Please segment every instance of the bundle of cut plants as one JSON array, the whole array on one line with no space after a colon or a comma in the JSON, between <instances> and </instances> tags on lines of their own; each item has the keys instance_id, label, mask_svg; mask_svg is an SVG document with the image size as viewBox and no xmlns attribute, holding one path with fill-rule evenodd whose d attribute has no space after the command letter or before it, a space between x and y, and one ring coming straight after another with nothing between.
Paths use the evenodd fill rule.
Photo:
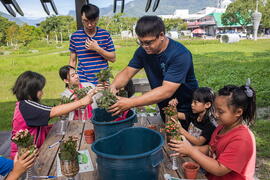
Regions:
<instances>
[{"instance_id":1,"label":"bundle of cut plants","mask_svg":"<svg viewBox=\"0 0 270 180\"><path fill-rule=\"evenodd\" d=\"M27 129L23 130L21 129L10 139L17 145L18 149L19 156L23 155L25 152L30 151L30 154L34 153L34 152L37 148L36 149L36 145L34 145L34 138Z\"/></svg>"},{"instance_id":2,"label":"bundle of cut plants","mask_svg":"<svg viewBox=\"0 0 270 180\"><path fill-rule=\"evenodd\" d=\"M78 138L77 137L69 136L70 137L62 142L61 141L60 148L59 156L61 168L61 173L67 177L72 177L76 175L79 171L79 166L78 157L79 153L77 151L77 142Z\"/></svg>"},{"instance_id":3,"label":"bundle of cut plants","mask_svg":"<svg viewBox=\"0 0 270 180\"><path fill-rule=\"evenodd\" d=\"M91 86L87 86L89 87L79 88L73 88L74 92L70 95L69 99L71 100L76 99L74 100L79 100L86 96L88 93L92 88Z\"/></svg>"},{"instance_id":4,"label":"bundle of cut plants","mask_svg":"<svg viewBox=\"0 0 270 180\"><path fill-rule=\"evenodd\" d=\"M172 120L166 122L165 124L164 131L166 134L167 141L168 143L171 139L176 140L182 140L181 135L179 131L180 126L181 126L179 122L176 122L172 117Z\"/></svg>"},{"instance_id":5,"label":"bundle of cut plants","mask_svg":"<svg viewBox=\"0 0 270 180\"><path fill-rule=\"evenodd\" d=\"M165 107L162 109L165 115L165 122L172 120L170 119L173 118L176 120L178 119L177 114L177 110L176 106L167 105L169 106Z\"/></svg>"}]
</instances>

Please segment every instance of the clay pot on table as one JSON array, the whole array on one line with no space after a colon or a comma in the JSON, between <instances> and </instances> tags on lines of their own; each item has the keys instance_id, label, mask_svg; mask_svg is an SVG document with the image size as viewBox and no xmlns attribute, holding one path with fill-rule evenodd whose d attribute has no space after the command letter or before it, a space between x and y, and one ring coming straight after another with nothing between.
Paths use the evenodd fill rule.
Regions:
<instances>
[{"instance_id":1,"label":"clay pot on table","mask_svg":"<svg viewBox=\"0 0 270 180\"><path fill-rule=\"evenodd\" d=\"M85 140L87 144L91 144L95 141L95 137L94 130L92 129L88 129L84 131L84 134Z\"/></svg>"},{"instance_id":2,"label":"clay pot on table","mask_svg":"<svg viewBox=\"0 0 270 180\"><path fill-rule=\"evenodd\" d=\"M184 174L185 178L190 179L196 179L198 172L200 167L199 164L189 161L191 162L186 162L182 164L182 167L184 171Z\"/></svg>"}]
</instances>

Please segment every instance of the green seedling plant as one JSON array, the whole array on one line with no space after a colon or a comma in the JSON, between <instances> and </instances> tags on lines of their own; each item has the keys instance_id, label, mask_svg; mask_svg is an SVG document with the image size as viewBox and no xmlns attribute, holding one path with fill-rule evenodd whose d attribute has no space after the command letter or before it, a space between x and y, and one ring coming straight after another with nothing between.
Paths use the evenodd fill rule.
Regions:
<instances>
[{"instance_id":1,"label":"green seedling plant","mask_svg":"<svg viewBox=\"0 0 270 180\"><path fill-rule=\"evenodd\" d=\"M98 82L100 83L105 87L110 78L114 78L114 77L111 71L112 70L109 66L109 68L101 70L101 71L96 74L97 78L98 78Z\"/></svg>"},{"instance_id":2,"label":"green seedling plant","mask_svg":"<svg viewBox=\"0 0 270 180\"><path fill-rule=\"evenodd\" d=\"M60 147L60 151L59 156L60 160L66 160L70 161L75 160L78 158L79 153L77 151L77 142L78 138L73 136L69 136L68 140L66 140L62 142L61 141Z\"/></svg>"}]
</instances>

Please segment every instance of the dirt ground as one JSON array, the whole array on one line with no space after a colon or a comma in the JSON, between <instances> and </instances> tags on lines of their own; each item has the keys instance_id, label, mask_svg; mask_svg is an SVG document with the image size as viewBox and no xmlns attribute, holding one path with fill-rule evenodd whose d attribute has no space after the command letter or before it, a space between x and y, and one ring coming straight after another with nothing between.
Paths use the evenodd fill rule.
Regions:
<instances>
[{"instance_id":1,"label":"dirt ground","mask_svg":"<svg viewBox=\"0 0 270 180\"><path fill-rule=\"evenodd\" d=\"M261 180L270 180L270 158L263 158L257 157L256 164L256 170L255 174L258 179Z\"/></svg>"}]
</instances>

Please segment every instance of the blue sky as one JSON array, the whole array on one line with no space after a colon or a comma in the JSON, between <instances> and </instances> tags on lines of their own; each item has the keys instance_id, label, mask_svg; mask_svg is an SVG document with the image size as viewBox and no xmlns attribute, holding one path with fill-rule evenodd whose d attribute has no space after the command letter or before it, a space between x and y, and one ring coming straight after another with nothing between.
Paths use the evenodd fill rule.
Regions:
<instances>
[{"instance_id":1,"label":"blue sky","mask_svg":"<svg viewBox=\"0 0 270 180\"><path fill-rule=\"evenodd\" d=\"M44 11L40 2L40 0L17 0L17 2L20 6L23 12L24 12L24 16L30 18L35 18L46 17L47 15ZM63 15L67 15L70 10L74 10L75 8L75 0L54 0L54 2L57 8L59 14ZM104 7L106 7L112 4L113 4L113 0L89 0L89 2L94 4L101 8ZM0 5L0 11L1 11L8 14L1 2ZM54 13L53 12L50 7L50 4L48 4L50 11L50 12ZM126 0L125 4L126 3L133 0Z\"/></svg>"}]
</instances>

